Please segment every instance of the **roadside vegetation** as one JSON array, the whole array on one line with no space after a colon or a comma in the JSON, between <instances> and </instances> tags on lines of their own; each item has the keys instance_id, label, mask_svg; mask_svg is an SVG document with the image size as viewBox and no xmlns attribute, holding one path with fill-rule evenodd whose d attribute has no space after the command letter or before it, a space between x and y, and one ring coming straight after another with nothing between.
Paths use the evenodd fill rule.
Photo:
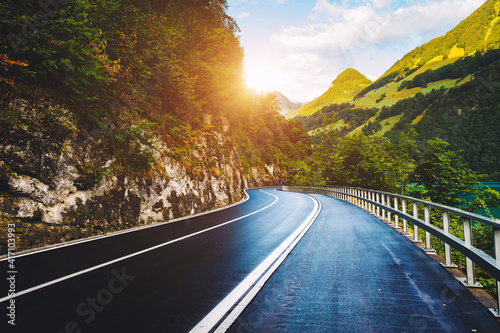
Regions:
<instances>
[{"instance_id":1,"label":"roadside vegetation","mask_svg":"<svg viewBox=\"0 0 500 333\"><path fill-rule=\"evenodd\" d=\"M67 126L72 130L96 136L103 142L102 149L117 162L111 168L131 173L146 173L155 166L156 141L161 140L168 148L167 155L181 160L194 150L202 135L226 132L226 144L236 144L242 152L241 163L245 170L262 163L273 164L286 169L290 160L299 159L310 152L310 139L297 121L287 121L278 114L274 101L268 96L257 96L245 90L242 72L243 52L238 37L238 28L233 19L226 14L227 4L226 0L146 0L98 0L94 1L74 0L63 5L53 0L40 7L37 1L21 1L7 0L0 3L0 26L5 38L0 39L0 128L3 134L25 124L19 106L26 101L40 109L40 116L54 117L63 116L68 109L77 118Z\"/></svg>"}]
</instances>

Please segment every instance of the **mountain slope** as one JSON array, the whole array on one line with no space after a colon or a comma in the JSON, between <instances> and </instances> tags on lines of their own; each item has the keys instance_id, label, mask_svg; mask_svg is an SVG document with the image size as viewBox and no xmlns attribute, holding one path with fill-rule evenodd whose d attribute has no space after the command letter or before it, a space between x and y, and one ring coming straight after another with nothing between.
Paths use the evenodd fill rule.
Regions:
<instances>
[{"instance_id":1,"label":"mountain slope","mask_svg":"<svg viewBox=\"0 0 500 333\"><path fill-rule=\"evenodd\" d=\"M476 52L499 48L500 36L500 23L498 23L500 11L500 1L489 0L455 27L443 36L436 38L406 54L402 59L398 61L385 73L371 85L362 91L357 97L361 97L370 91L384 86L391 82L398 82L402 79L408 77L427 64L432 63L434 68L451 63L461 57L472 55Z\"/></svg>"},{"instance_id":2,"label":"mountain slope","mask_svg":"<svg viewBox=\"0 0 500 333\"><path fill-rule=\"evenodd\" d=\"M435 89L443 88L448 89L467 81L458 79L463 79L474 72L467 73L462 76L448 77L438 80L430 81L424 86L416 86L412 88L405 88L405 81L410 81L423 74L427 71L435 71L453 64L460 59L465 58L500 48L500 1L489 0L445 35L434 39L416 48L407 54L378 79L358 92L352 100L358 108L389 107L400 101L420 93L426 94ZM351 100L338 100L328 97L328 91L323 96L301 108L288 116L304 116L311 115L322 107L329 104L346 102ZM319 108L314 108L319 99L321 103Z\"/></svg>"},{"instance_id":3,"label":"mountain slope","mask_svg":"<svg viewBox=\"0 0 500 333\"><path fill-rule=\"evenodd\" d=\"M489 0L482 6L444 36L435 39L417 48L406 55L379 79L365 89L359 92L352 102L346 105L330 105L321 111L300 119L311 135L315 136L312 141L318 143L320 139L319 133L326 131L336 131L336 135L341 136L362 132L366 135L385 136L395 143L401 134L415 128L417 135L416 139L421 151L425 148L427 141L436 138L448 141L451 149L462 151L464 160L471 169L486 175L493 180L500 179L498 168L500 161L500 137L497 132L500 116L500 1ZM333 123L324 124L327 119L336 119Z\"/></svg>"},{"instance_id":4,"label":"mountain slope","mask_svg":"<svg viewBox=\"0 0 500 333\"><path fill-rule=\"evenodd\" d=\"M297 109L302 106L302 103L296 103L292 102L284 95L277 91L275 91L271 94L275 95L279 104L280 110L279 109L280 114L284 115L285 116L291 112Z\"/></svg>"},{"instance_id":5,"label":"mountain slope","mask_svg":"<svg viewBox=\"0 0 500 333\"><path fill-rule=\"evenodd\" d=\"M322 107L334 104L339 104L351 101L360 91L370 85L371 81L354 69L348 68L337 77L332 83L329 89L324 94L291 113L287 117L289 118L299 116L305 116L310 115L321 109Z\"/></svg>"}]
</instances>

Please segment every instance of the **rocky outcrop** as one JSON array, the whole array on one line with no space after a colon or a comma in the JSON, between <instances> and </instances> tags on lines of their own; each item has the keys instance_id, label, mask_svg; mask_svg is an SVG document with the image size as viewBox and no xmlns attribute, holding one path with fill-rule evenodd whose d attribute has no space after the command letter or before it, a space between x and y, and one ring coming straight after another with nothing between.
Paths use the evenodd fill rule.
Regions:
<instances>
[{"instance_id":1,"label":"rocky outcrop","mask_svg":"<svg viewBox=\"0 0 500 333\"><path fill-rule=\"evenodd\" d=\"M76 129L70 113L59 111L55 114L50 109L43 111L25 103L17 108L21 116L21 123L2 133L0 144L0 204L2 215L0 219L0 253L6 253L7 224L14 221L16 225L16 251L27 249L151 223L160 222L224 206L240 200L243 196L245 187L277 185L285 175L271 166L253 167L248 175L242 175L237 149L226 139L228 133L209 133L200 137L194 149L180 160L170 157L168 153L169 148L159 141L156 145L156 164L153 169L145 174L138 175L115 168L115 161L103 146L103 142L96 133L90 134Z\"/></svg>"}]
</instances>

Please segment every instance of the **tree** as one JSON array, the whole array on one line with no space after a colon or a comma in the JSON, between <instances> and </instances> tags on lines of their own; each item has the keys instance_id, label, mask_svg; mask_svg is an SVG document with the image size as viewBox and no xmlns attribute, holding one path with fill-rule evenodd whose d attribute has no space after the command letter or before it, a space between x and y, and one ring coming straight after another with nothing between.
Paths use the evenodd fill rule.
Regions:
<instances>
[{"instance_id":1,"label":"tree","mask_svg":"<svg viewBox=\"0 0 500 333\"><path fill-rule=\"evenodd\" d=\"M418 148L416 142L417 131L413 128L410 128L408 132L401 132L396 144L396 155L394 160L395 164L395 169L397 172L397 177L398 185L401 185L401 194L405 195L406 191L406 186L408 183L409 178L411 174L415 168L415 156L418 152Z\"/></svg>"},{"instance_id":2,"label":"tree","mask_svg":"<svg viewBox=\"0 0 500 333\"><path fill-rule=\"evenodd\" d=\"M427 148L423 155L419 165L417 166L413 175L413 179L419 184L424 186L426 191L426 196L433 202L439 203L450 206L458 206L466 202L461 196L465 194L469 194L473 192L473 186L477 184L480 179L480 175L467 168L459 151L454 151L448 150L448 142L438 139L428 141ZM420 197L425 194L420 193Z\"/></svg>"},{"instance_id":3,"label":"tree","mask_svg":"<svg viewBox=\"0 0 500 333\"><path fill-rule=\"evenodd\" d=\"M390 167L389 161L391 157L388 152L392 149L390 143L387 139L380 137L367 137L361 133L357 133L341 140L337 146L332 173L332 183L337 185L346 186L360 187L372 189L387 190L390 186L387 177Z\"/></svg>"}]
</instances>

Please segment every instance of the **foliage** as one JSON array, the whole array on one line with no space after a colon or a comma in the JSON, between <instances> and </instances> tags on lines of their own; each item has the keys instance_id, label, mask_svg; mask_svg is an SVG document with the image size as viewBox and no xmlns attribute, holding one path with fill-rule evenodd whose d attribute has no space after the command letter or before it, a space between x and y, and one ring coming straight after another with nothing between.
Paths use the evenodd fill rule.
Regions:
<instances>
[{"instance_id":1,"label":"foliage","mask_svg":"<svg viewBox=\"0 0 500 333\"><path fill-rule=\"evenodd\" d=\"M8 128L21 123L15 107L20 100L61 105L75 114L77 118L76 128L99 136L105 147L115 156L116 167L131 172L145 172L153 167L156 154L155 142L159 137L168 147L167 154L183 161L195 148L201 133L226 132L224 125L228 120L233 129L230 135L242 150L242 164L247 171L251 165L263 163L283 166L310 153L310 139L297 121L288 122L275 113L272 98L252 95L244 91L242 72L243 52L237 35L238 29L233 19L226 14L227 4L226 0L145 0L73 0L65 5L53 5L42 10L37 1L23 1L5 0L0 5L0 28L6 33L0 41L0 108L0 127ZM207 115L211 120L211 125L205 122Z\"/></svg>"},{"instance_id":2,"label":"foliage","mask_svg":"<svg viewBox=\"0 0 500 333\"><path fill-rule=\"evenodd\" d=\"M403 81L401 85L398 87L398 91L419 87L426 88L428 83L434 82L446 79L459 79L464 78L479 71L484 68L499 61L500 59L500 50L493 50L483 53L478 52L473 56L467 57L460 59L454 63L442 67L435 70L428 70L425 72L416 76L411 80Z\"/></svg>"},{"instance_id":3,"label":"foliage","mask_svg":"<svg viewBox=\"0 0 500 333\"><path fill-rule=\"evenodd\" d=\"M397 74L398 73L392 73L380 78L376 81L371 84L367 87L359 92L355 97L355 100L362 97L371 91L383 87L391 82L396 78Z\"/></svg>"},{"instance_id":4,"label":"foliage","mask_svg":"<svg viewBox=\"0 0 500 333\"><path fill-rule=\"evenodd\" d=\"M379 137L367 137L360 133L346 137L338 142L335 148L335 155L330 173L332 179L330 183L342 186L348 186L387 190L391 187L386 176L391 165L390 161L392 157L387 149L390 144L386 139Z\"/></svg>"},{"instance_id":5,"label":"foliage","mask_svg":"<svg viewBox=\"0 0 500 333\"><path fill-rule=\"evenodd\" d=\"M401 78L410 75L415 68L419 68L432 59L444 55L455 46L464 50L466 55L473 53L477 50L482 51L490 49L496 49L500 46L497 42L500 30L496 29L490 30L491 23L499 14L495 9L495 0L488 0L482 6L445 35L434 39L410 52L397 62L380 78L374 84L382 80L387 81L389 77L402 79Z\"/></svg>"},{"instance_id":6,"label":"foliage","mask_svg":"<svg viewBox=\"0 0 500 333\"><path fill-rule=\"evenodd\" d=\"M296 165L296 161L303 160L312 153L311 148L311 139L299 121L295 120L286 120L278 111L278 106L275 95L271 94L264 94L262 95L249 95L243 102L241 111L236 118L230 119L235 130L234 135L239 148L241 161L244 171L248 171L250 166L258 164L276 165L287 169Z\"/></svg>"},{"instance_id":7,"label":"foliage","mask_svg":"<svg viewBox=\"0 0 500 333\"><path fill-rule=\"evenodd\" d=\"M341 104L332 104L324 107L316 113L306 117L297 117L297 119L301 121L303 125L308 131L320 127L324 127L337 121L343 120L346 125L348 123L347 130L356 128L364 123L377 113L377 109L373 108L362 109L360 108L354 108L354 105L347 103ZM329 118L334 119L335 121L324 122Z\"/></svg>"},{"instance_id":8,"label":"foliage","mask_svg":"<svg viewBox=\"0 0 500 333\"><path fill-rule=\"evenodd\" d=\"M449 143L438 139L428 141L428 146L421 159L420 163L416 168L413 177L414 181L424 186L426 190L426 194L430 199L430 201L450 206L458 206L465 202L460 197L461 195L471 193L474 185L479 182L480 176L468 169L465 165L461 156L458 152L448 150Z\"/></svg>"}]
</instances>

